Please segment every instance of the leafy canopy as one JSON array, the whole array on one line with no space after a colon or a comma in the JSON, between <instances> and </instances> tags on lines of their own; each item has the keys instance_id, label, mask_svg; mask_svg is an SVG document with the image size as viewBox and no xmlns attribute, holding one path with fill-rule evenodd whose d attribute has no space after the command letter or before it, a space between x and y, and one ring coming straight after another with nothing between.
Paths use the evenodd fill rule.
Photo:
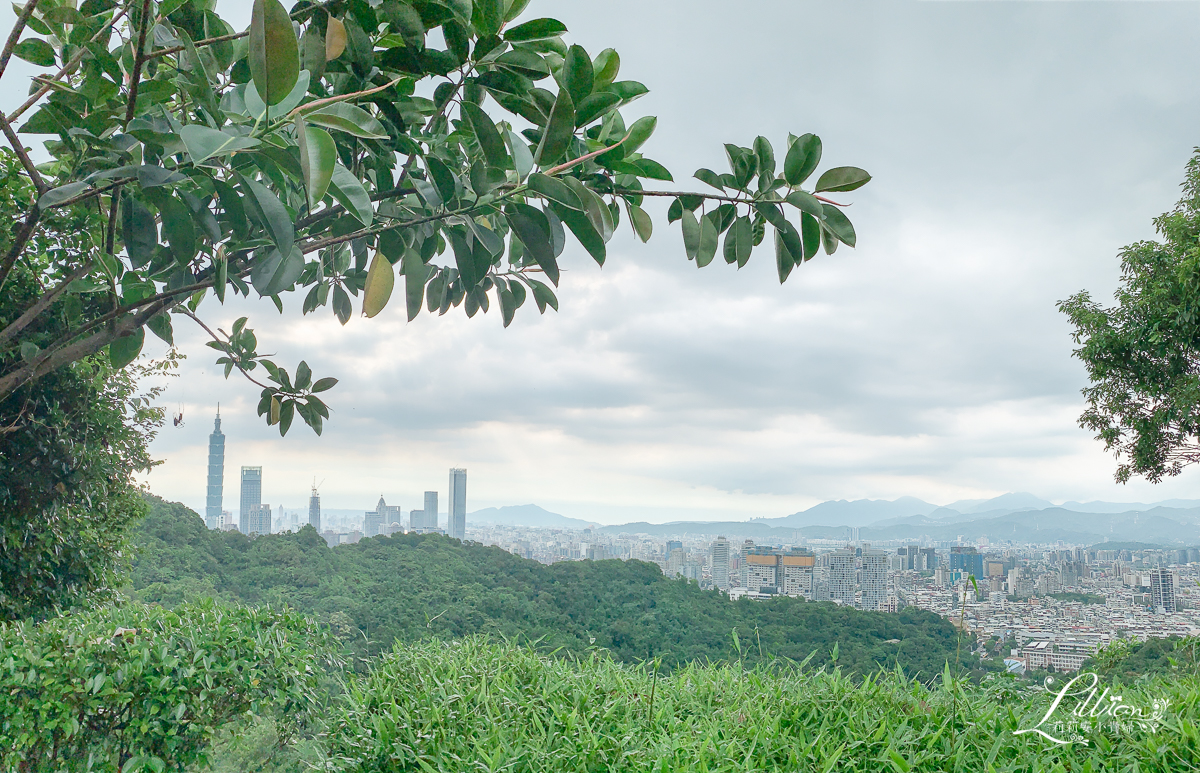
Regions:
<instances>
[{"instance_id":1,"label":"leafy canopy","mask_svg":"<svg viewBox=\"0 0 1200 773\"><path fill-rule=\"evenodd\" d=\"M1184 466L1200 461L1200 148L1187 165L1184 194L1174 210L1153 221L1162 240L1137 242L1122 250L1121 282L1116 295L1117 306L1107 308L1094 301L1085 290L1058 304L1075 327L1076 355L1085 365L1091 385L1083 390L1088 406L1080 418L1080 426L1093 431L1120 460L1115 477L1119 483L1140 475L1155 483L1181 472Z\"/></svg>"},{"instance_id":2,"label":"leafy canopy","mask_svg":"<svg viewBox=\"0 0 1200 773\"><path fill-rule=\"evenodd\" d=\"M210 0L28 0L0 60L1 76L12 54L57 72L36 79L30 100L0 121L38 195L14 220L14 240L0 263L0 288L19 264L35 266L40 292L0 332L0 399L30 380L102 350L117 369L136 359L147 329L171 344L174 321L185 315L206 328L228 376L236 368L262 388L258 412L285 434L297 415L319 434L329 412L321 396L337 379L316 378L304 361L290 372L259 353L256 336L243 317L228 331L210 329L198 312L208 295L223 303L229 293L300 303L305 314L327 306L344 325L359 302L362 314L373 318L397 295L409 317L461 308L470 316L497 306L506 326L531 298L540 312L558 307L559 262L569 234L600 264L623 218L643 242L655 227L643 205L648 197L669 197L668 223L680 222L685 255L702 268L720 256L741 268L770 231L780 280L819 251L856 244L855 229L831 195L856 190L871 178L862 169L835 166L817 175L824 147L816 135L788 136L779 151L763 136L746 146L725 144L729 171L697 170L704 192L648 189L646 183L674 182L671 172L643 152L658 123L653 116L625 117L647 86L623 76L619 54L610 48L593 55L566 40L562 22L525 13L528 0L302 0L286 10L278 0L254 0L250 30L237 32L218 16ZM61 211L88 214L77 246L42 266L30 261L43 221ZM34 340L31 326L58 297L100 300L53 339ZM35 167L15 133L43 136L52 161Z\"/></svg>"}]
</instances>

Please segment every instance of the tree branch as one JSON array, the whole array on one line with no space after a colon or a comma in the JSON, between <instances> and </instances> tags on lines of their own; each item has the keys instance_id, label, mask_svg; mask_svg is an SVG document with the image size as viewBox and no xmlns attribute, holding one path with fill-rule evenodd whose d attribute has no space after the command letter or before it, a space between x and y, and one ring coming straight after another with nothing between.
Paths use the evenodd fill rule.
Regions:
<instances>
[{"instance_id":1,"label":"tree branch","mask_svg":"<svg viewBox=\"0 0 1200 773\"><path fill-rule=\"evenodd\" d=\"M189 317L205 331L215 341L223 344L228 343L215 333L197 316L190 310L184 307L181 312ZM233 364L250 382L264 389L271 389L271 387L260 382L253 378L245 368L241 364L234 360Z\"/></svg>"},{"instance_id":2,"label":"tree branch","mask_svg":"<svg viewBox=\"0 0 1200 773\"><path fill-rule=\"evenodd\" d=\"M13 242L8 253L0 265L0 290L2 290L17 259L23 251L25 246L32 235L40 217L41 210L34 206L27 215L21 230L17 235Z\"/></svg>"},{"instance_id":3,"label":"tree branch","mask_svg":"<svg viewBox=\"0 0 1200 773\"><path fill-rule=\"evenodd\" d=\"M10 122L0 115L0 128L10 143L33 183L39 196L45 192L48 188L32 161L22 142L12 128Z\"/></svg>"},{"instance_id":4,"label":"tree branch","mask_svg":"<svg viewBox=\"0 0 1200 773\"><path fill-rule=\"evenodd\" d=\"M123 127L127 128L134 116L142 68L145 61L145 49L151 0L143 0L142 12L134 65L130 79L130 90L127 108Z\"/></svg>"},{"instance_id":5,"label":"tree branch","mask_svg":"<svg viewBox=\"0 0 1200 773\"><path fill-rule=\"evenodd\" d=\"M38 4L39 0L29 0L20 12L0 57L0 77L2 77L11 58L13 52L33 12Z\"/></svg>"},{"instance_id":6,"label":"tree branch","mask_svg":"<svg viewBox=\"0 0 1200 773\"><path fill-rule=\"evenodd\" d=\"M44 294L17 319L6 327L0 333L0 351L11 340L33 321L48 306L73 282L85 276L93 264L90 259L81 267L61 281L56 287Z\"/></svg>"}]
</instances>

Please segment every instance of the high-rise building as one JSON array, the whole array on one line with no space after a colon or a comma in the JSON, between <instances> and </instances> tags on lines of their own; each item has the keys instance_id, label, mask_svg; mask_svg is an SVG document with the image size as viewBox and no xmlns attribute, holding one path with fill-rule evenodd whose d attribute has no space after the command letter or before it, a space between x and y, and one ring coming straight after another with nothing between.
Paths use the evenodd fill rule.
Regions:
<instances>
[{"instance_id":1,"label":"high-rise building","mask_svg":"<svg viewBox=\"0 0 1200 773\"><path fill-rule=\"evenodd\" d=\"M223 472L225 437L221 430L221 422L218 405L218 412L215 419L214 431L210 434L207 479L205 523L208 529L220 529L222 524Z\"/></svg>"},{"instance_id":2,"label":"high-rise building","mask_svg":"<svg viewBox=\"0 0 1200 773\"><path fill-rule=\"evenodd\" d=\"M321 511L320 496L315 483L311 490L309 505L308 523L319 533L321 532Z\"/></svg>"},{"instance_id":3,"label":"high-rise building","mask_svg":"<svg viewBox=\"0 0 1200 773\"><path fill-rule=\"evenodd\" d=\"M244 534L250 534L250 515L258 516L257 509L262 503L262 466L243 466L241 470L240 491L239 530ZM258 533L264 533L260 529Z\"/></svg>"},{"instance_id":4,"label":"high-rise building","mask_svg":"<svg viewBox=\"0 0 1200 773\"><path fill-rule=\"evenodd\" d=\"M438 530L438 518L439 514L438 503L438 492L434 491L426 491L424 494L424 527L426 531L431 532Z\"/></svg>"},{"instance_id":5,"label":"high-rise building","mask_svg":"<svg viewBox=\"0 0 1200 773\"><path fill-rule=\"evenodd\" d=\"M466 488L467 470L460 468L451 468L449 472L449 491L447 535L460 540L465 539L466 509Z\"/></svg>"},{"instance_id":6,"label":"high-rise building","mask_svg":"<svg viewBox=\"0 0 1200 773\"><path fill-rule=\"evenodd\" d=\"M248 535L264 535L272 533L272 511L269 504L254 504L249 506L245 527L243 532Z\"/></svg>"},{"instance_id":7,"label":"high-rise building","mask_svg":"<svg viewBox=\"0 0 1200 773\"><path fill-rule=\"evenodd\" d=\"M719 536L711 545L711 567L713 586L721 590L728 590L729 584L729 574L730 542L723 536Z\"/></svg>"},{"instance_id":8,"label":"high-rise building","mask_svg":"<svg viewBox=\"0 0 1200 773\"><path fill-rule=\"evenodd\" d=\"M363 535L368 538L379 535L384 524L383 517L387 506L382 494L374 511L366 511L364 515Z\"/></svg>"},{"instance_id":9,"label":"high-rise building","mask_svg":"<svg viewBox=\"0 0 1200 773\"><path fill-rule=\"evenodd\" d=\"M1176 612L1176 607L1174 581L1174 576L1170 570L1163 568L1155 568L1150 570L1150 586L1151 608L1157 614L1172 614Z\"/></svg>"},{"instance_id":10,"label":"high-rise building","mask_svg":"<svg viewBox=\"0 0 1200 773\"><path fill-rule=\"evenodd\" d=\"M950 563L949 568L951 572L960 571L964 576L968 574L974 575L977 579L983 577L983 556L973 547L964 547L956 546L950 548Z\"/></svg>"},{"instance_id":11,"label":"high-rise building","mask_svg":"<svg viewBox=\"0 0 1200 773\"><path fill-rule=\"evenodd\" d=\"M861 606L863 610L884 611L887 605L890 558L886 551L865 549L861 556L862 570L861 593Z\"/></svg>"},{"instance_id":12,"label":"high-rise building","mask_svg":"<svg viewBox=\"0 0 1200 773\"><path fill-rule=\"evenodd\" d=\"M424 510L410 510L410 530L417 533L424 533L425 529L424 524Z\"/></svg>"},{"instance_id":13,"label":"high-rise building","mask_svg":"<svg viewBox=\"0 0 1200 773\"><path fill-rule=\"evenodd\" d=\"M853 548L834 551L828 554L828 578L830 599L846 606L854 606L856 591L856 554Z\"/></svg>"}]
</instances>

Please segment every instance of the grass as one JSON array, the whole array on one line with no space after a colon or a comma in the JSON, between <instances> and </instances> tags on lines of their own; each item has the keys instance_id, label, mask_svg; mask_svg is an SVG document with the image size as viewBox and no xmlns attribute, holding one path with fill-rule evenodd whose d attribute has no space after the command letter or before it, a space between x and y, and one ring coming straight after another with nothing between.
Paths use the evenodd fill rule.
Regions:
<instances>
[{"instance_id":1,"label":"grass","mask_svg":"<svg viewBox=\"0 0 1200 773\"><path fill-rule=\"evenodd\" d=\"M576 660L549 657L524 647L471 638L452 643L432 642L401 646L374 661L369 671L353 680L330 716L319 765L327 769L368 772L399 771L738 771L761 770L835 771L1196 771L1200 750L1196 721L1200 682L1196 677L1146 680L1122 690L1126 704L1147 705L1156 698L1170 701L1165 724L1155 733L1140 730L1126 733L1084 732L1090 743L1059 746L1033 735L1014 736L1012 731L1037 725L1052 697L1002 676L974 686L945 676L930 686L890 671L860 680L834 670L779 664L746 670L737 664L688 666L656 676L653 663L637 667L619 664L599 653Z\"/></svg>"}]
</instances>

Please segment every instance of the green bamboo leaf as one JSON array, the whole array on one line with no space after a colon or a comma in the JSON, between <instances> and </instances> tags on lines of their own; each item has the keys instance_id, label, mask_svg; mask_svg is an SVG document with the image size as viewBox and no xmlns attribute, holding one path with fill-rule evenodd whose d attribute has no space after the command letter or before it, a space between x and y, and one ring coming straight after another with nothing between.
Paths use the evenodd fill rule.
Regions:
<instances>
[{"instance_id":1,"label":"green bamboo leaf","mask_svg":"<svg viewBox=\"0 0 1200 773\"><path fill-rule=\"evenodd\" d=\"M301 161L310 210L315 209L327 193L337 160L336 146L331 136L323 129L306 125L304 119L298 116L295 121Z\"/></svg>"},{"instance_id":2,"label":"green bamboo leaf","mask_svg":"<svg viewBox=\"0 0 1200 773\"><path fill-rule=\"evenodd\" d=\"M268 105L273 106L282 102L292 90L299 76L300 68L298 41L291 19L279 0L254 0L249 37L248 55L252 78L259 94Z\"/></svg>"},{"instance_id":3,"label":"green bamboo leaf","mask_svg":"<svg viewBox=\"0 0 1200 773\"><path fill-rule=\"evenodd\" d=\"M550 166L558 161L566 152L574 135L575 123L574 104L567 89L560 89L550 114L548 124L544 132L535 155L535 163L543 167Z\"/></svg>"},{"instance_id":4,"label":"green bamboo leaf","mask_svg":"<svg viewBox=\"0 0 1200 773\"><path fill-rule=\"evenodd\" d=\"M377 251L370 265L364 287L363 313L367 318L372 318L385 308L391 296L394 287L395 273L392 268L392 264L381 253Z\"/></svg>"}]
</instances>

